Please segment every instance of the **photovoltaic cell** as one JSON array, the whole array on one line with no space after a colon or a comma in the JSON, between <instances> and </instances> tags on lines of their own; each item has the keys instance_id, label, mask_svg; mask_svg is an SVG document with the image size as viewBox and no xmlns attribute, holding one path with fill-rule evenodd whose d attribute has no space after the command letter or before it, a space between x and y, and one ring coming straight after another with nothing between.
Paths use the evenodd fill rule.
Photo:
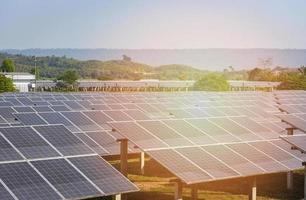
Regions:
<instances>
[{"instance_id":1,"label":"photovoltaic cell","mask_svg":"<svg viewBox=\"0 0 306 200\"><path fill-rule=\"evenodd\" d=\"M127 192L130 191L137 191L138 189L129 181L121 174L118 172L104 160L97 156L92 156L88 157L82 157L70 158L69 160L92 181L106 194L109 195Z\"/></svg>"},{"instance_id":2,"label":"photovoltaic cell","mask_svg":"<svg viewBox=\"0 0 306 200\"><path fill-rule=\"evenodd\" d=\"M44 125L47 123L39 116L37 115L39 114L33 113L15 113L16 119L17 117L19 121L20 121L25 125Z\"/></svg>"},{"instance_id":3,"label":"photovoltaic cell","mask_svg":"<svg viewBox=\"0 0 306 200\"><path fill-rule=\"evenodd\" d=\"M178 134L174 131L159 121L138 121L137 123L139 124L147 130L152 134L159 138L170 146L185 146L192 145L192 143L190 142L185 138Z\"/></svg>"},{"instance_id":4,"label":"photovoltaic cell","mask_svg":"<svg viewBox=\"0 0 306 200\"><path fill-rule=\"evenodd\" d=\"M17 160L21 160L23 159L15 149L0 135L0 161L8 161Z\"/></svg>"},{"instance_id":5,"label":"photovoltaic cell","mask_svg":"<svg viewBox=\"0 0 306 200\"><path fill-rule=\"evenodd\" d=\"M33 109L37 112L49 112L53 110L49 107L47 106L34 106Z\"/></svg>"},{"instance_id":6,"label":"photovoltaic cell","mask_svg":"<svg viewBox=\"0 0 306 200\"><path fill-rule=\"evenodd\" d=\"M0 184L0 199L3 200L15 200L8 190L3 186L5 185Z\"/></svg>"},{"instance_id":7,"label":"photovoltaic cell","mask_svg":"<svg viewBox=\"0 0 306 200\"><path fill-rule=\"evenodd\" d=\"M79 127L82 131L94 131L102 129L98 126L91 120L82 113L80 112L62 112L63 115L67 118L74 124Z\"/></svg>"},{"instance_id":8,"label":"photovoltaic cell","mask_svg":"<svg viewBox=\"0 0 306 200\"><path fill-rule=\"evenodd\" d=\"M304 135L293 135L295 136L290 136L282 137L280 138L292 145L299 149L305 153L306 153L306 136Z\"/></svg>"},{"instance_id":9,"label":"photovoltaic cell","mask_svg":"<svg viewBox=\"0 0 306 200\"><path fill-rule=\"evenodd\" d=\"M42 200L48 199L57 200L61 198L43 179L28 163L24 162L19 162L15 163L0 164L0 177L2 180L18 199L23 200L35 199Z\"/></svg>"},{"instance_id":10,"label":"photovoltaic cell","mask_svg":"<svg viewBox=\"0 0 306 200\"><path fill-rule=\"evenodd\" d=\"M225 165L225 164L221 162L206 152L202 149L198 147L192 147L190 148L182 148L176 149L176 150L201 168L205 171L207 172L215 178L226 178L238 176L239 174Z\"/></svg>"},{"instance_id":11,"label":"photovoltaic cell","mask_svg":"<svg viewBox=\"0 0 306 200\"><path fill-rule=\"evenodd\" d=\"M264 141L262 142L250 142L249 144L258 149L262 151L266 154L270 156L284 165L290 169L296 169L300 167L301 167L301 163L302 161L298 159L286 152L269 142Z\"/></svg>"},{"instance_id":12,"label":"photovoltaic cell","mask_svg":"<svg viewBox=\"0 0 306 200\"><path fill-rule=\"evenodd\" d=\"M104 131L100 131L96 132L87 132L86 135L96 142L98 144L108 151L110 155L118 155L120 152L120 150L118 142L117 143L116 138L112 137L108 132ZM115 133L114 131L113 133Z\"/></svg>"},{"instance_id":13,"label":"photovoltaic cell","mask_svg":"<svg viewBox=\"0 0 306 200\"><path fill-rule=\"evenodd\" d=\"M210 145L212 146L208 146L202 147L204 150L210 153L237 171L241 174L245 176L259 174L263 173L264 171L238 154L233 151L227 147L223 145Z\"/></svg>"},{"instance_id":14,"label":"photovoltaic cell","mask_svg":"<svg viewBox=\"0 0 306 200\"><path fill-rule=\"evenodd\" d=\"M46 113L39 113L39 114L44 120L48 122L48 124L54 124L59 125L57 124L62 124L68 129L73 132L77 132L80 130L76 127L69 121L63 116L59 113L53 112L48 112Z\"/></svg>"},{"instance_id":15,"label":"photovoltaic cell","mask_svg":"<svg viewBox=\"0 0 306 200\"><path fill-rule=\"evenodd\" d=\"M202 145L214 143L218 142L214 140L210 137L198 129L194 127L188 123L183 120L163 120L164 123L168 126L175 130L182 135L188 138L189 140L198 145Z\"/></svg>"},{"instance_id":16,"label":"photovoltaic cell","mask_svg":"<svg viewBox=\"0 0 306 200\"><path fill-rule=\"evenodd\" d=\"M268 139L278 138L279 136L279 134L275 133L267 128L254 121L249 118L245 117L231 117L230 119L243 126L246 127L254 133L259 136L263 138Z\"/></svg>"},{"instance_id":17,"label":"photovoltaic cell","mask_svg":"<svg viewBox=\"0 0 306 200\"><path fill-rule=\"evenodd\" d=\"M73 155L78 155L89 154L93 153L83 142L67 129L64 126L60 125L53 125L51 126L35 126L34 128L56 148L57 148L59 152L66 156Z\"/></svg>"},{"instance_id":18,"label":"photovoltaic cell","mask_svg":"<svg viewBox=\"0 0 306 200\"><path fill-rule=\"evenodd\" d=\"M12 127L8 128L0 128L0 132L28 159L41 158L52 157L59 156L59 154L31 128L29 127Z\"/></svg>"},{"instance_id":19,"label":"photovoltaic cell","mask_svg":"<svg viewBox=\"0 0 306 200\"><path fill-rule=\"evenodd\" d=\"M111 126L122 135L129 139L129 140L135 144L139 145L139 147L143 149L158 148L167 147L166 143L163 142L155 137L147 131L142 128L134 122L113 122L108 124Z\"/></svg>"},{"instance_id":20,"label":"photovoltaic cell","mask_svg":"<svg viewBox=\"0 0 306 200\"><path fill-rule=\"evenodd\" d=\"M35 112L35 110L34 110L30 107L22 106L24 107L13 107L14 109L15 110L19 113L31 112Z\"/></svg>"},{"instance_id":21,"label":"photovoltaic cell","mask_svg":"<svg viewBox=\"0 0 306 200\"><path fill-rule=\"evenodd\" d=\"M244 141L252 140L256 140L261 139L261 138L257 136L248 130L230 120L231 119L225 118L210 118L209 120L213 122L219 126L223 128L232 134Z\"/></svg>"},{"instance_id":22,"label":"photovoltaic cell","mask_svg":"<svg viewBox=\"0 0 306 200\"><path fill-rule=\"evenodd\" d=\"M230 147L233 150L246 158L254 163L258 166L259 166L267 172L274 173L272 172L277 172L286 171L289 169L287 168L271 158L249 145L244 143L239 143L241 144L230 144L226 146Z\"/></svg>"},{"instance_id":23,"label":"photovoltaic cell","mask_svg":"<svg viewBox=\"0 0 306 200\"><path fill-rule=\"evenodd\" d=\"M81 140L86 144L95 152L99 155L108 155L109 153L108 151L103 148L97 143L85 134L83 133L75 133L79 138Z\"/></svg>"},{"instance_id":24,"label":"photovoltaic cell","mask_svg":"<svg viewBox=\"0 0 306 200\"><path fill-rule=\"evenodd\" d=\"M31 162L39 171L65 198L85 198L101 196L101 193L75 169L64 159L54 159L52 160L33 161Z\"/></svg>"},{"instance_id":25,"label":"photovoltaic cell","mask_svg":"<svg viewBox=\"0 0 306 200\"><path fill-rule=\"evenodd\" d=\"M100 111L84 111L83 113L92 120L101 126L105 128L108 128L107 122L109 122L113 120L111 119L105 114Z\"/></svg>"},{"instance_id":26,"label":"photovoltaic cell","mask_svg":"<svg viewBox=\"0 0 306 200\"><path fill-rule=\"evenodd\" d=\"M187 119L189 120L185 120L194 126L198 128L205 133L210 136L215 140L219 142L228 142L241 141L236 137L235 137L223 129L217 126L206 119Z\"/></svg>"},{"instance_id":27,"label":"photovoltaic cell","mask_svg":"<svg viewBox=\"0 0 306 200\"><path fill-rule=\"evenodd\" d=\"M171 149L164 149L166 150L147 151L148 154L158 162L186 183L189 184L207 181L212 180L212 177L198 167L193 164L178 153Z\"/></svg>"},{"instance_id":28,"label":"photovoltaic cell","mask_svg":"<svg viewBox=\"0 0 306 200\"><path fill-rule=\"evenodd\" d=\"M102 111L106 114L114 120L112 121L132 121L134 120L125 113L119 110L108 110L106 111Z\"/></svg>"}]
</instances>

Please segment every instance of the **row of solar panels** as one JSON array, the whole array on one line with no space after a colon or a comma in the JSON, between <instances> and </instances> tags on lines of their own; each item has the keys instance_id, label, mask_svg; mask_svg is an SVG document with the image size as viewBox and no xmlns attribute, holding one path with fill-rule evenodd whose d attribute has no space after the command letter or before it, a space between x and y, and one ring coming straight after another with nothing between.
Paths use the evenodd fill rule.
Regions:
<instances>
[{"instance_id":1,"label":"row of solar panels","mask_svg":"<svg viewBox=\"0 0 306 200\"><path fill-rule=\"evenodd\" d=\"M46 126L20 127L12 127L0 128L0 177L2 184L10 194L9 198L0 197L3 199L10 199L14 195L18 199L60 199L83 198L104 196L138 190L135 186L105 161L98 156L93 149L85 144L77 137L62 125Z\"/></svg>"}]
</instances>

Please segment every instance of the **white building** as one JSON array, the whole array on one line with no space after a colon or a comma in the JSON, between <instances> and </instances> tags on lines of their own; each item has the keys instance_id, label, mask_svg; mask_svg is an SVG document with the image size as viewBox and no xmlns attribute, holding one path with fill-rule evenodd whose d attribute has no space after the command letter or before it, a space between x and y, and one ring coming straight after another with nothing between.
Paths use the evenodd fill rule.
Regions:
<instances>
[{"instance_id":1,"label":"white building","mask_svg":"<svg viewBox=\"0 0 306 200\"><path fill-rule=\"evenodd\" d=\"M12 79L14 85L17 91L18 90L20 92L27 92L29 91L29 87L34 87L31 85L35 80L35 75L33 75L29 73L14 72L12 73L1 73L4 75L8 78Z\"/></svg>"}]
</instances>

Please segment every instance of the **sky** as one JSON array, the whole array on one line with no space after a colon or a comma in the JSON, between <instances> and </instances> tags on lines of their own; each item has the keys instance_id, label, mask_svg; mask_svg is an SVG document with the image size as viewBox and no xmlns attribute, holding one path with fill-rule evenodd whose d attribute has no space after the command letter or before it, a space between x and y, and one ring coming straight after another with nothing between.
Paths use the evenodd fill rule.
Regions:
<instances>
[{"instance_id":1,"label":"sky","mask_svg":"<svg viewBox=\"0 0 306 200\"><path fill-rule=\"evenodd\" d=\"M0 49L14 48L18 49L35 48L97 48L152 49L186 49L219 48L289 48L306 49L306 0L300 0L0 0Z\"/></svg>"}]
</instances>

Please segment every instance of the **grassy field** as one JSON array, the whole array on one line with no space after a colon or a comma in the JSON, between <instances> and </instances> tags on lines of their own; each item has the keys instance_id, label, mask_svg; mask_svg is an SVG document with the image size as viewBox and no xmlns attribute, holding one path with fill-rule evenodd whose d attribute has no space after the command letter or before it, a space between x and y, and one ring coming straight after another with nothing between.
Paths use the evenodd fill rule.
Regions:
<instances>
[{"instance_id":1,"label":"grassy field","mask_svg":"<svg viewBox=\"0 0 306 200\"><path fill-rule=\"evenodd\" d=\"M175 177L160 165L152 159L146 157L145 174L140 176L139 159L133 156L128 162L128 169L129 173L128 178L138 186L142 191L128 194L128 200L173 200L174 190L173 184L169 183ZM257 194L259 200L274 200L278 199L287 200L292 200L303 199L303 183L304 179L303 170L294 171L294 187L293 191L286 190L286 174L282 173L260 176L257 177ZM246 179L234 179L230 180L205 183L198 185L198 195L199 199L212 200L233 200L248 199L248 184ZM183 189L183 198L187 200L190 199L190 189L188 186ZM119 169L119 160L112 158L107 158L112 165Z\"/></svg>"}]
</instances>

